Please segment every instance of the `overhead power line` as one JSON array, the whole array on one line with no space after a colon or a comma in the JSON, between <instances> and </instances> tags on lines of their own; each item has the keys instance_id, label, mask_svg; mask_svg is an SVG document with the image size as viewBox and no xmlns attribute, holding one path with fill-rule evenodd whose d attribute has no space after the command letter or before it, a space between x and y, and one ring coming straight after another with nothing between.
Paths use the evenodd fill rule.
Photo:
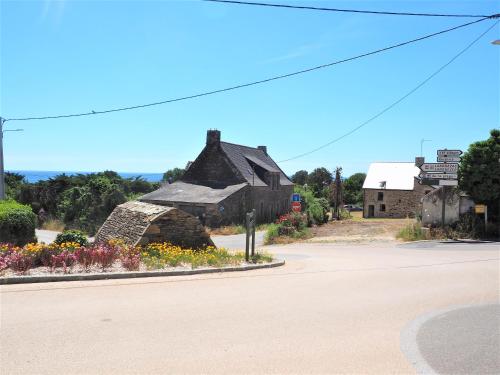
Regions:
<instances>
[{"instance_id":1,"label":"overhead power line","mask_svg":"<svg viewBox=\"0 0 500 375\"><path fill-rule=\"evenodd\" d=\"M368 14L383 15L408 16L442 17L452 17L475 18L494 18L495 15L488 16L488 15L455 14L422 13L403 12L381 11L364 10L346 9L322 7L304 6L284 4L251 2L232 0L202 0L202 1L222 3L241 5L245 5L269 7L282 8L306 10L323 11L335 12Z\"/></svg>"},{"instance_id":2,"label":"overhead power line","mask_svg":"<svg viewBox=\"0 0 500 375\"><path fill-rule=\"evenodd\" d=\"M170 99L144 104L116 108L97 111L93 110L88 112L43 116L35 116L15 118L5 118L4 121L20 121L41 120L67 118L87 116L125 111L155 106L176 102L188 100L220 93L262 84L299 75L355 60L380 53L427 39L475 24L490 19L488 18L483 18L473 21L453 27L407 41L351 57L309 68L260 80L215 90L200 93L187 96Z\"/></svg>"},{"instance_id":3,"label":"overhead power line","mask_svg":"<svg viewBox=\"0 0 500 375\"><path fill-rule=\"evenodd\" d=\"M476 43L500 22L500 21L497 21L477 37L464 48L443 65L415 87L397 100L379 112L351 130L336 138L322 145L307 152L302 153L290 158L279 161L281 163L298 159L309 155L327 147L341 140L354 133L378 118L402 102L422 87L456 60Z\"/></svg>"}]
</instances>

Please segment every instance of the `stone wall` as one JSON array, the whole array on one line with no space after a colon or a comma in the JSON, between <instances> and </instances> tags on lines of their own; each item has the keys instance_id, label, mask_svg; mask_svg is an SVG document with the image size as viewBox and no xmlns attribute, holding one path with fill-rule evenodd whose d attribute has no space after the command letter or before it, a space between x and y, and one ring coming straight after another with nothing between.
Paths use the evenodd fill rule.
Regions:
<instances>
[{"instance_id":1,"label":"stone wall","mask_svg":"<svg viewBox=\"0 0 500 375\"><path fill-rule=\"evenodd\" d=\"M369 206L374 205L374 213L373 217L384 218L395 218L414 217L421 212L421 200L425 194L432 191L433 187L419 184L415 179L414 184L414 190L398 190L376 189L364 189L364 206L363 217L368 218L369 217ZM383 195L382 200L379 200L379 191ZM385 205L385 212L383 209L383 205Z\"/></svg>"},{"instance_id":2,"label":"stone wall","mask_svg":"<svg viewBox=\"0 0 500 375\"><path fill-rule=\"evenodd\" d=\"M293 193L293 186L289 185L286 186L280 185L278 190L273 190L268 187L254 187L252 193L252 197L251 207L256 209L257 215L257 221L260 223L266 223L275 221L278 216L290 212L291 208L291 197Z\"/></svg>"},{"instance_id":3,"label":"stone wall","mask_svg":"<svg viewBox=\"0 0 500 375\"><path fill-rule=\"evenodd\" d=\"M96 236L96 242L104 242L113 239L122 239L126 244L133 245L143 245L153 242L167 242L184 247L197 248L208 246L213 244L208 234L197 218L181 210L172 207L162 206L141 202L133 201L117 206L99 230Z\"/></svg>"},{"instance_id":4,"label":"stone wall","mask_svg":"<svg viewBox=\"0 0 500 375\"><path fill-rule=\"evenodd\" d=\"M474 207L474 202L469 197L455 189L448 189L445 202L445 224L447 225L452 224L458 221L461 215L471 211ZM422 225L430 227L442 225L442 207L443 197L442 188L439 188L428 194L423 198L422 209Z\"/></svg>"}]
</instances>

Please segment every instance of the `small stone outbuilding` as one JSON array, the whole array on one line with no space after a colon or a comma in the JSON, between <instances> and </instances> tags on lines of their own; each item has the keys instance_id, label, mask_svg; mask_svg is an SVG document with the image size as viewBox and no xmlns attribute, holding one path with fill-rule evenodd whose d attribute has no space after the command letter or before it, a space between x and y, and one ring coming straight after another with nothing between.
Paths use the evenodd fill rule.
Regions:
<instances>
[{"instance_id":1,"label":"small stone outbuilding","mask_svg":"<svg viewBox=\"0 0 500 375\"><path fill-rule=\"evenodd\" d=\"M143 245L154 242L168 242L186 248L200 248L214 245L208 234L197 218L183 211L173 207L162 206L136 201L131 201L117 206L99 230L95 238L96 242L103 242L115 239L120 239L129 245Z\"/></svg>"},{"instance_id":2,"label":"small stone outbuilding","mask_svg":"<svg viewBox=\"0 0 500 375\"><path fill-rule=\"evenodd\" d=\"M445 225L455 224L459 220L461 215L468 213L474 212L475 202L464 193L459 191L458 189L453 189L452 191L446 193L445 206ZM427 227L440 226L442 222L443 187L440 187L424 196L422 200L422 225Z\"/></svg>"}]
</instances>

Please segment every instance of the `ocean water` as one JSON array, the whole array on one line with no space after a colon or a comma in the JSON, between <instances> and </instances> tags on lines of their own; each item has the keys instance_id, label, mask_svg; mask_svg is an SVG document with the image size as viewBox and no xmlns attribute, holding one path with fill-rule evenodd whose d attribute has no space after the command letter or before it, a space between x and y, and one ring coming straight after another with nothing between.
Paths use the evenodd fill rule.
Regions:
<instances>
[{"instance_id":1,"label":"ocean water","mask_svg":"<svg viewBox=\"0 0 500 375\"><path fill-rule=\"evenodd\" d=\"M42 180L47 180L61 174L65 173L67 175L84 174L97 173L95 172L86 172L78 171L80 172L68 171L33 171L13 170L9 171L10 172L18 173L24 176L28 182L33 183ZM141 177L150 182L157 182L162 181L163 173L143 173L121 172L117 172L121 177L126 178L130 178Z\"/></svg>"}]
</instances>

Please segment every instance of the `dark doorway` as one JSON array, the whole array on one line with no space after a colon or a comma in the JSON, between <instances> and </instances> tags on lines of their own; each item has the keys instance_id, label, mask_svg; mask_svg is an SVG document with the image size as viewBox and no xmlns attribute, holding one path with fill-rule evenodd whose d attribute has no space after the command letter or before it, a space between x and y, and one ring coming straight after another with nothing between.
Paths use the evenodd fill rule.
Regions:
<instances>
[{"instance_id":1,"label":"dark doorway","mask_svg":"<svg viewBox=\"0 0 500 375\"><path fill-rule=\"evenodd\" d=\"M374 205L369 205L368 208L368 217L370 218L374 217Z\"/></svg>"}]
</instances>

